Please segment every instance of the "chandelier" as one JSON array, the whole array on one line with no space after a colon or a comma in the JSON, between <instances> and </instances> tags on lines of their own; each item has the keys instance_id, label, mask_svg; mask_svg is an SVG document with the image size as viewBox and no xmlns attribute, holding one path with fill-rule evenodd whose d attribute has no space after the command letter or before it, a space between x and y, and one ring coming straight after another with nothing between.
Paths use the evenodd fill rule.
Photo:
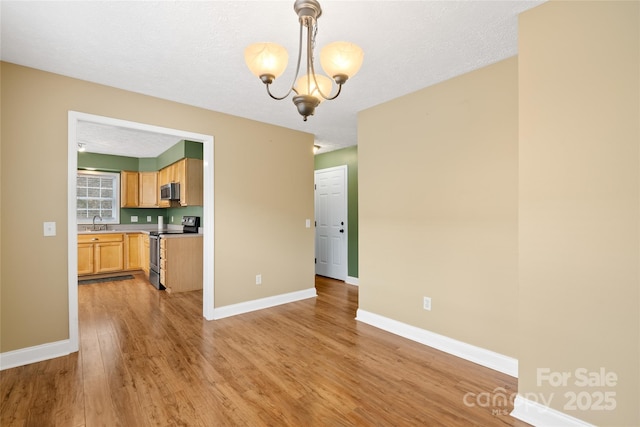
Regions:
<instances>
[{"instance_id":1,"label":"chandelier","mask_svg":"<svg viewBox=\"0 0 640 427\"><path fill-rule=\"evenodd\" d=\"M339 96L343 84L357 73L362 64L364 54L360 46L347 42L338 42L330 43L321 50L320 59L323 70L333 79L315 73L313 52L315 45L315 39L317 31L317 19L321 16L322 12L319 2L315 0L295 0L294 9L299 18L300 28L296 72L292 84L284 96L275 96L270 89L271 83L284 72L287 66L288 54L283 46L273 43L256 43L249 46L245 49L245 60L250 71L264 83L270 97L276 100L284 100L294 91L293 102L306 122L308 116L313 115L316 107L325 100L333 100ZM306 29L306 74L298 78L302 62L303 42ZM338 86L336 93L332 95L332 79Z\"/></svg>"}]
</instances>

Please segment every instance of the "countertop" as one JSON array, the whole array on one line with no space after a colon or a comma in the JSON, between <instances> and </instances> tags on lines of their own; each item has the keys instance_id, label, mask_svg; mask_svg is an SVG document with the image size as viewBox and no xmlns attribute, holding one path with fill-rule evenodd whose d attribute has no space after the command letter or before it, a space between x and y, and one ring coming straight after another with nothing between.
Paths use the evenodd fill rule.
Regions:
<instances>
[{"instance_id":1,"label":"countertop","mask_svg":"<svg viewBox=\"0 0 640 427\"><path fill-rule=\"evenodd\" d=\"M149 234L150 232L155 230L139 230L125 229L127 230L121 229L110 229L108 230L79 230L77 234L82 235L91 234L101 234L124 233L140 233Z\"/></svg>"},{"instance_id":2,"label":"countertop","mask_svg":"<svg viewBox=\"0 0 640 427\"><path fill-rule=\"evenodd\" d=\"M196 233L185 233L181 234L164 234L161 236L163 239L184 238L191 238L198 237L202 238L204 234Z\"/></svg>"},{"instance_id":3,"label":"countertop","mask_svg":"<svg viewBox=\"0 0 640 427\"><path fill-rule=\"evenodd\" d=\"M114 228L116 229L100 230L78 230L78 235L89 235L112 234L123 233L128 234L139 233L148 234L153 231L157 231L157 229L134 229L130 228L122 229ZM194 237L203 237L203 233L186 233L182 234L165 234L161 236L164 238L171 238Z\"/></svg>"}]
</instances>

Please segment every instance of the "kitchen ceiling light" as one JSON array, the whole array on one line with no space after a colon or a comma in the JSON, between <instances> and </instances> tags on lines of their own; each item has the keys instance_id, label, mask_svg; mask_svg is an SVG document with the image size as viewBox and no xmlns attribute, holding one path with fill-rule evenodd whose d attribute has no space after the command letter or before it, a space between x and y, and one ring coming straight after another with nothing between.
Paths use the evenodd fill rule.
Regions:
<instances>
[{"instance_id":1,"label":"kitchen ceiling light","mask_svg":"<svg viewBox=\"0 0 640 427\"><path fill-rule=\"evenodd\" d=\"M80 152L84 152L86 149L85 144L83 143L78 143L78 151Z\"/></svg>"},{"instance_id":2,"label":"kitchen ceiling light","mask_svg":"<svg viewBox=\"0 0 640 427\"><path fill-rule=\"evenodd\" d=\"M313 151L315 155L321 148L322 147L318 145L314 145L313 147Z\"/></svg>"},{"instance_id":3,"label":"kitchen ceiling light","mask_svg":"<svg viewBox=\"0 0 640 427\"><path fill-rule=\"evenodd\" d=\"M320 57L322 68L335 82L338 86L337 92L331 96L332 86L332 80L324 76L315 73L313 52L317 30L317 19L321 16L322 12L319 2L315 0L295 0L294 9L299 18L300 26L297 66L293 82L285 95L279 97L272 94L269 85L286 70L288 59L288 54L285 48L275 43L258 43L250 45L245 50L245 62L252 73L258 77L266 86L267 92L272 99L279 100L287 98L292 91L296 93L292 100L305 121L309 115L313 115L316 107L324 100L332 100L338 97L345 82L356 74L361 67L364 54L361 48L354 44L347 42L333 42L322 49ZM301 64L303 45L303 33L306 28L306 74L298 79Z\"/></svg>"}]
</instances>

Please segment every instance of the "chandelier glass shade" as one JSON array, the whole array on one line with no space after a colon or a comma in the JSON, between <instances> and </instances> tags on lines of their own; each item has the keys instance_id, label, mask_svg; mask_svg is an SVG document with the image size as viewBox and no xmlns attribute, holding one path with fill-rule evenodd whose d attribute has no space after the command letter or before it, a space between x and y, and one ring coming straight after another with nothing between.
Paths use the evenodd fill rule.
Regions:
<instances>
[{"instance_id":1,"label":"chandelier glass shade","mask_svg":"<svg viewBox=\"0 0 640 427\"><path fill-rule=\"evenodd\" d=\"M280 76L285 71L288 60L288 53L284 47L275 43L255 43L246 48L245 53L245 60L250 71L259 78L263 76L270 76L272 80Z\"/></svg>"},{"instance_id":2,"label":"chandelier glass shade","mask_svg":"<svg viewBox=\"0 0 640 427\"><path fill-rule=\"evenodd\" d=\"M313 115L317 106L325 100L333 100L339 96L343 84L357 73L362 64L364 55L362 49L353 43L345 42L338 42L330 43L321 50L320 57L322 68L331 78L315 73L313 49L315 45L315 37L317 30L317 20L322 13L318 0L295 0L294 9L299 18L300 29L296 71L291 85L286 93L282 96L275 96L270 89L270 85L285 71L288 61L288 54L285 48L275 43L258 43L248 46L245 50L245 61L250 71L264 83L270 97L276 100L285 99L294 91L293 101L306 122L308 115ZM306 74L299 78L301 65L305 67ZM336 93L332 94L333 81L339 86ZM303 63L303 49L305 53Z\"/></svg>"}]
</instances>

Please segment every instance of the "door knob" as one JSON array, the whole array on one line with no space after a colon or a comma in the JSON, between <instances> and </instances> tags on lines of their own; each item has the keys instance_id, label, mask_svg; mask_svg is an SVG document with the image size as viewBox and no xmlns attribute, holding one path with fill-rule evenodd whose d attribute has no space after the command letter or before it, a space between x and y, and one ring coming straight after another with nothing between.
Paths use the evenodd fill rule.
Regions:
<instances>
[{"instance_id":1,"label":"door knob","mask_svg":"<svg viewBox=\"0 0 640 427\"><path fill-rule=\"evenodd\" d=\"M340 233L344 233L344 229L340 229L339 231Z\"/></svg>"}]
</instances>

